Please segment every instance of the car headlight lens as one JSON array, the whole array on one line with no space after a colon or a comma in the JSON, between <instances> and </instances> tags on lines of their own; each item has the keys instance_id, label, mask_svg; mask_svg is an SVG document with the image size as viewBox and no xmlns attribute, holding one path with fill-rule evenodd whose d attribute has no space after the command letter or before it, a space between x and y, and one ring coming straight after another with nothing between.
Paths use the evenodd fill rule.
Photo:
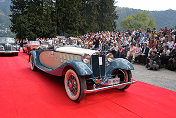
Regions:
<instances>
[{"instance_id":1,"label":"car headlight lens","mask_svg":"<svg viewBox=\"0 0 176 118\"><path fill-rule=\"evenodd\" d=\"M0 45L0 50L4 50L4 46L2 45Z\"/></svg>"},{"instance_id":2,"label":"car headlight lens","mask_svg":"<svg viewBox=\"0 0 176 118\"><path fill-rule=\"evenodd\" d=\"M108 53L106 57L107 57L108 62L113 62L111 61L115 58L114 57L112 53Z\"/></svg>"},{"instance_id":3,"label":"car headlight lens","mask_svg":"<svg viewBox=\"0 0 176 118\"><path fill-rule=\"evenodd\" d=\"M82 61L87 64L88 62L89 64L90 60L91 56L89 54L85 54L82 58Z\"/></svg>"}]
</instances>

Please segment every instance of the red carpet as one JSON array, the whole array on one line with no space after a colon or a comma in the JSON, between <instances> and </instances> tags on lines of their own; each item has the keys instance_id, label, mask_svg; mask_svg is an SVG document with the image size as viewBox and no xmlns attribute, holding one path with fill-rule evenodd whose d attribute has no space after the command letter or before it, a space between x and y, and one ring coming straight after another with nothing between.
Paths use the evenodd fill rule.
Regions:
<instances>
[{"instance_id":1,"label":"red carpet","mask_svg":"<svg viewBox=\"0 0 176 118\"><path fill-rule=\"evenodd\" d=\"M35 72L31 71L28 61L28 55L26 54L20 53L19 56L0 56L0 117L3 118L66 118L70 117L75 118L124 118L136 118L140 117L149 118L176 118L176 92L171 91L166 89L140 82L135 83L128 89L124 92L118 91L114 89L100 92L98 93L89 94L78 104L73 102L69 100L65 92L62 78L55 77L44 73L40 71Z\"/></svg>"}]
</instances>

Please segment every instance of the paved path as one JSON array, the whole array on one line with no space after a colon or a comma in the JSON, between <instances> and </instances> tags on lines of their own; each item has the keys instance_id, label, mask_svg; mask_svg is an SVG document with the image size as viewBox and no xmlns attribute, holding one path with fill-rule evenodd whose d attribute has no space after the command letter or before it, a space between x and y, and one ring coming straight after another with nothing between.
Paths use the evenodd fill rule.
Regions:
<instances>
[{"instance_id":1,"label":"paved path","mask_svg":"<svg viewBox=\"0 0 176 118\"><path fill-rule=\"evenodd\" d=\"M136 81L137 80L147 83L161 87L171 90L176 91L176 71L171 71L163 68L157 71L149 70L146 69L144 65L134 64L135 70L133 72L133 77Z\"/></svg>"}]
</instances>

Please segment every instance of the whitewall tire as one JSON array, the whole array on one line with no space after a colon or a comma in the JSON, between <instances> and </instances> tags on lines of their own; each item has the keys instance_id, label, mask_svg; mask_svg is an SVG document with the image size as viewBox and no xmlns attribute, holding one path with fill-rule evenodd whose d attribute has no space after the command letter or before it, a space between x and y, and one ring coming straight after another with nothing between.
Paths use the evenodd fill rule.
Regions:
<instances>
[{"instance_id":1,"label":"whitewall tire","mask_svg":"<svg viewBox=\"0 0 176 118\"><path fill-rule=\"evenodd\" d=\"M76 72L74 70L70 69L68 70L67 71L65 75L64 82L66 92L69 98L73 101L78 102L83 98L84 98L85 95L84 90L87 89L86 81L87 80L83 77L78 76Z\"/></svg>"},{"instance_id":2,"label":"whitewall tire","mask_svg":"<svg viewBox=\"0 0 176 118\"><path fill-rule=\"evenodd\" d=\"M30 66L32 71L36 71L37 69L34 63L33 56L31 54L30 59Z\"/></svg>"},{"instance_id":3,"label":"whitewall tire","mask_svg":"<svg viewBox=\"0 0 176 118\"><path fill-rule=\"evenodd\" d=\"M118 71L121 75L121 80L122 78L123 82L130 82L131 80L131 75L130 77L131 72L132 71L130 71L119 69ZM128 88L130 85L124 85L116 88L116 89L120 90L124 90ZM117 75L118 75L118 73L114 74Z\"/></svg>"}]
</instances>

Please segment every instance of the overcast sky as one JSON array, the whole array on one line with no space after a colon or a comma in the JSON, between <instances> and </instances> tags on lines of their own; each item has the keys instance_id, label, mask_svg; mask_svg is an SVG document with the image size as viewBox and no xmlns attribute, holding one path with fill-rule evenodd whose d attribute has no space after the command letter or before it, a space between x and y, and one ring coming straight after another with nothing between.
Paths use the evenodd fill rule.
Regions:
<instances>
[{"instance_id":1,"label":"overcast sky","mask_svg":"<svg viewBox=\"0 0 176 118\"><path fill-rule=\"evenodd\" d=\"M151 10L164 10L171 9L176 10L176 0L114 0L117 1L116 5L120 7L125 7L138 9L147 10L153 11Z\"/></svg>"},{"instance_id":2,"label":"overcast sky","mask_svg":"<svg viewBox=\"0 0 176 118\"><path fill-rule=\"evenodd\" d=\"M0 0L0 2L4 2L6 0Z\"/></svg>"}]
</instances>

